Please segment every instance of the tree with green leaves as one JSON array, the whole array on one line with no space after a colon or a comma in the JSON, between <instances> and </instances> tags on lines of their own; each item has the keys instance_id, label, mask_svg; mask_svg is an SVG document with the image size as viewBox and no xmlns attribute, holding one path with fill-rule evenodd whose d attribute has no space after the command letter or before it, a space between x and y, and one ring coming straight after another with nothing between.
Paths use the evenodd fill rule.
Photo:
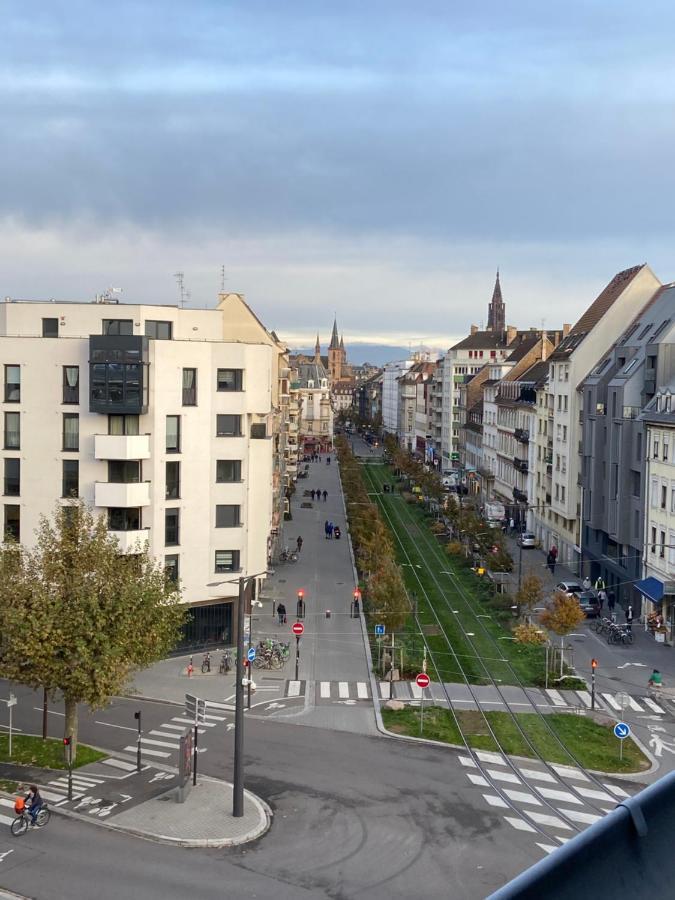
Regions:
<instances>
[{"instance_id":1,"label":"tree with green leaves","mask_svg":"<svg viewBox=\"0 0 675 900\"><path fill-rule=\"evenodd\" d=\"M2 637L1 657L4 676L35 688L45 688L53 699L59 694L65 702L65 736L72 736L73 757L76 753L79 702L99 709L128 686L134 671L164 657L176 644L185 615L178 586L167 578L163 569L141 545L133 555L121 555L117 540L109 534L103 517L95 517L83 501L57 507L51 520L42 516L33 548L7 542L0 551L0 633Z\"/></svg>"}]
</instances>

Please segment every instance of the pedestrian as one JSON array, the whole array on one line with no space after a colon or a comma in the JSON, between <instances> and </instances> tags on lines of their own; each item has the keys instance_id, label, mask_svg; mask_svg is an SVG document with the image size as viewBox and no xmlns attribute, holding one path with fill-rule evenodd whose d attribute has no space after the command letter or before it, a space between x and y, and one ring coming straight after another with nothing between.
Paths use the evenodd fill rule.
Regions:
<instances>
[{"instance_id":1,"label":"pedestrian","mask_svg":"<svg viewBox=\"0 0 675 900\"><path fill-rule=\"evenodd\" d=\"M557 545L553 544L550 549L551 554L552 554L555 561L557 561L558 552Z\"/></svg>"},{"instance_id":2,"label":"pedestrian","mask_svg":"<svg viewBox=\"0 0 675 900\"><path fill-rule=\"evenodd\" d=\"M599 605L599 611L602 612L604 604L607 599L607 594L604 588L598 589L598 596L597 594Z\"/></svg>"},{"instance_id":3,"label":"pedestrian","mask_svg":"<svg viewBox=\"0 0 675 900\"><path fill-rule=\"evenodd\" d=\"M633 605L629 605L625 612L625 618L628 632L632 632L633 613L632 606Z\"/></svg>"},{"instance_id":4,"label":"pedestrian","mask_svg":"<svg viewBox=\"0 0 675 900\"><path fill-rule=\"evenodd\" d=\"M313 502L315 498L315 493L316 493L314 489L313 488L310 492L310 493L312 500Z\"/></svg>"},{"instance_id":5,"label":"pedestrian","mask_svg":"<svg viewBox=\"0 0 675 900\"><path fill-rule=\"evenodd\" d=\"M327 465L330 465L331 461L331 457L329 456L327 456L327 461L326 459Z\"/></svg>"},{"instance_id":6,"label":"pedestrian","mask_svg":"<svg viewBox=\"0 0 675 900\"><path fill-rule=\"evenodd\" d=\"M549 550L546 561L548 567L552 575L556 574L555 573L555 558Z\"/></svg>"},{"instance_id":7,"label":"pedestrian","mask_svg":"<svg viewBox=\"0 0 675 900\"><path fill-rule=\"evenodd\" d=\"M615 605L615 595L613 591L609 591L607 594L608 611L612 614L614 613Z\"/></svg>"},{"instance_id":8,"label":"pedestrian","mask_svg":"<svg viewBox=\"0 0 675 900\"><path fill-rule=\"evenodd\" d=\"M326 502L328 494L326 489L324 489L323 492L323 501Z\"/></svg>"},{"instance_id":9,"label":"pedestrian","mask_svg":"<svg viewBox=\"0 0 675 900\"><path fill-rule=\"evenodd\" d=\"M333 538L333 533L334 527L332 522L329 522L328 527L328 538L331 539Z\"/></svg>"},{"instance_id":10,"label":"pedestrian","mask_svg":"<svg viewBox=\"0 0 675 900\"><path fill-rule=\"evenodd\" d=\"M513 517L511 517L509 521L510 534L512 535L514 533L515 529L515 521Z\"/></svg>"},{"instance_id":11,"label":"pedestrian","mask_svg":"<svg viewBox=\"0 0 675 900\"><path fill-rule=\"evenodd\" d=\"M508 521L505 517L502 523L502 531L505 536L507 532L508 522Z\"/></svg>"},{"instance_id":12,"label":"pedestrian","mask_svg":"<svg viewBox=\"0 0 675 900\"><path fill-rule=\"evenodd\" d=\"M296 542L297 544L297 550L298 554L301 552L303 543L303 538L299 535Z\"/></svg>"},{"instance_id":13,"label":"pedestrian","mask_svg":"<svg viewBox=\"0 0 675 900\"><path fill-rule=\"evenodd\" d=\"M606 586L604 581L602 577L598 575L598 578L597 578L594 586L596 591L604 591Z\"/></svg>"},{"instance_id":14,"label":"pedestrian","mask_svg":"<svg viewBox=\"0 0 675 900\"><path fill-rule=\"evenodd\" d=\"M325 538L328 539L329 535L329 524L330 524L328 520L326 520L324 526L325 534Z\"/></svg>"},{"instance_id":15,"label":"pedestrian","mask_svg":"<svg viewBox=\"0 0 675 900\"><path fill-rule=\"evenodd\" d=\"M277 606L277 610L279 625L285 624L287 620L286 615L286 609L284 603L279 603Z\"/></svg>"},{"instance_id":16,"label":"pedestrian","mask_svg":"<svg viewBox=\"0 0 675 900\"><path fill-rule=\"evenodd\" d=\"M585 576L582 583L582 587L584 591L588 591L591 590L591 581L589 577L590 576Z\"/></svg>"},{"instance_id":17,"label":"pedestrian","mask_svg":"<svg viewBox=\"0 0 675 900\"><path fill-rule=\"evenodd\" d=\"M319 497L321 492L320 491L318 488L315 492L317 496L317 498Z\"/></svg>"}]
</instances>

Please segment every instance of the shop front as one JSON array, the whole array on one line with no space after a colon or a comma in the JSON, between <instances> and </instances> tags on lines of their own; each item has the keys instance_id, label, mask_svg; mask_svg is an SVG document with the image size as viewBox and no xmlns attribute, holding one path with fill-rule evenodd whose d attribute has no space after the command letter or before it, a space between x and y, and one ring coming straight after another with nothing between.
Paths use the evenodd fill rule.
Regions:
<instances>
[{"instance_id":1,"label":"shop front","mask_svg":"<svg viewBox=\"0 0 675 900\"><path fill-rule=\"evenodd\" d=\"M646 628L652 633L656 642L672 645L675 634L675 582L663 581L653 576L649 576L634 583L634 587L646 602L643 605L643 614Z\"/></svg>"}]
</instances>

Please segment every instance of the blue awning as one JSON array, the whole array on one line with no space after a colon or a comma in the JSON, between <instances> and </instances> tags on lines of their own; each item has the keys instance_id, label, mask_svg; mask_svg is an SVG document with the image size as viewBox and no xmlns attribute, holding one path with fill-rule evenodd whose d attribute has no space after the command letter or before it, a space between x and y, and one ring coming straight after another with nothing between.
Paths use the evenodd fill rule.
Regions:
<instances>
[{"instance_id":1,"label":"blue awning","mask_svg":"<svg viewBox=\"0 0 675 900\"><path fill-rule=\"evenodd\" d=\"M656 578L649 577L642 580L635 582L634 586L637 590L653 603L661 603L664 595L664 588L663 583Z\"/></svg>"}]
</instances>

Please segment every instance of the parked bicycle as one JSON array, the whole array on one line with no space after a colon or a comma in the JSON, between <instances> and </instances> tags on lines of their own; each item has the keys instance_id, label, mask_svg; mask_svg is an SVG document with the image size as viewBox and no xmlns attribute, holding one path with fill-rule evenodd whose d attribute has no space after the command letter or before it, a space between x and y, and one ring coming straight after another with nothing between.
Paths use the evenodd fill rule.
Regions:
<instances>
[{"instance_id":1,"label":"parked bicycle","mask_svg":"<svg viewBox=\"0 0 675 900\"><path fill-rule=\"evenodd\" d=\"M33 824L29 806L26 806L22 798L18 798L15 804L15 810L16 818L11 822L10 827L11 833L17 837L26 833L29 827ZM35 823L36 827L43 827L48 823L51 815L47 801L43 800L42 805L36 816Z\"/></svg>"},{"instance_id":2,"label":"parked bicycle","mask_svg":"<svg viewBox=\"0 0 675 900\"><path fill-rule=\"evenodd\" d=\"M610 628L607 631L607 642L610 644L633 644L633 636L632 629L622 625L612 624Z\"/></svg>"},{"instance_id":3,"label":"parked bicycle","mask_svg":"<svg viewBox=\"0 0 675 900\"><path fill-rule=\"evenodd\" d=\"M210 652L205 652L202 662L201 667L202 674L211 673L211 661Z\"/></svg>"},{"instance_id":4,"label":"parked bicycle","mask_svg":"<svg viewBox=\"0 0 675 900\"><path fill-rule=\"evenodd\" d=\"M289 562L293 563L297 562L298 558L298 554L295 550L291 550L287 547L284 547L280 555L280 561L285 562Z\"/></svg>"},{"instance_id":5,"label":"parked bicycle","mask_svg":"<svg viewBox=\"0 0 675 900\"><path fill-rule=\"evenodd\" d=\"M220 664L219 669L219 674L227 674L231 671L233 663L232 660L232 656L230 650L226 649L222 655Z\"/></svg>"}]
</instances>

